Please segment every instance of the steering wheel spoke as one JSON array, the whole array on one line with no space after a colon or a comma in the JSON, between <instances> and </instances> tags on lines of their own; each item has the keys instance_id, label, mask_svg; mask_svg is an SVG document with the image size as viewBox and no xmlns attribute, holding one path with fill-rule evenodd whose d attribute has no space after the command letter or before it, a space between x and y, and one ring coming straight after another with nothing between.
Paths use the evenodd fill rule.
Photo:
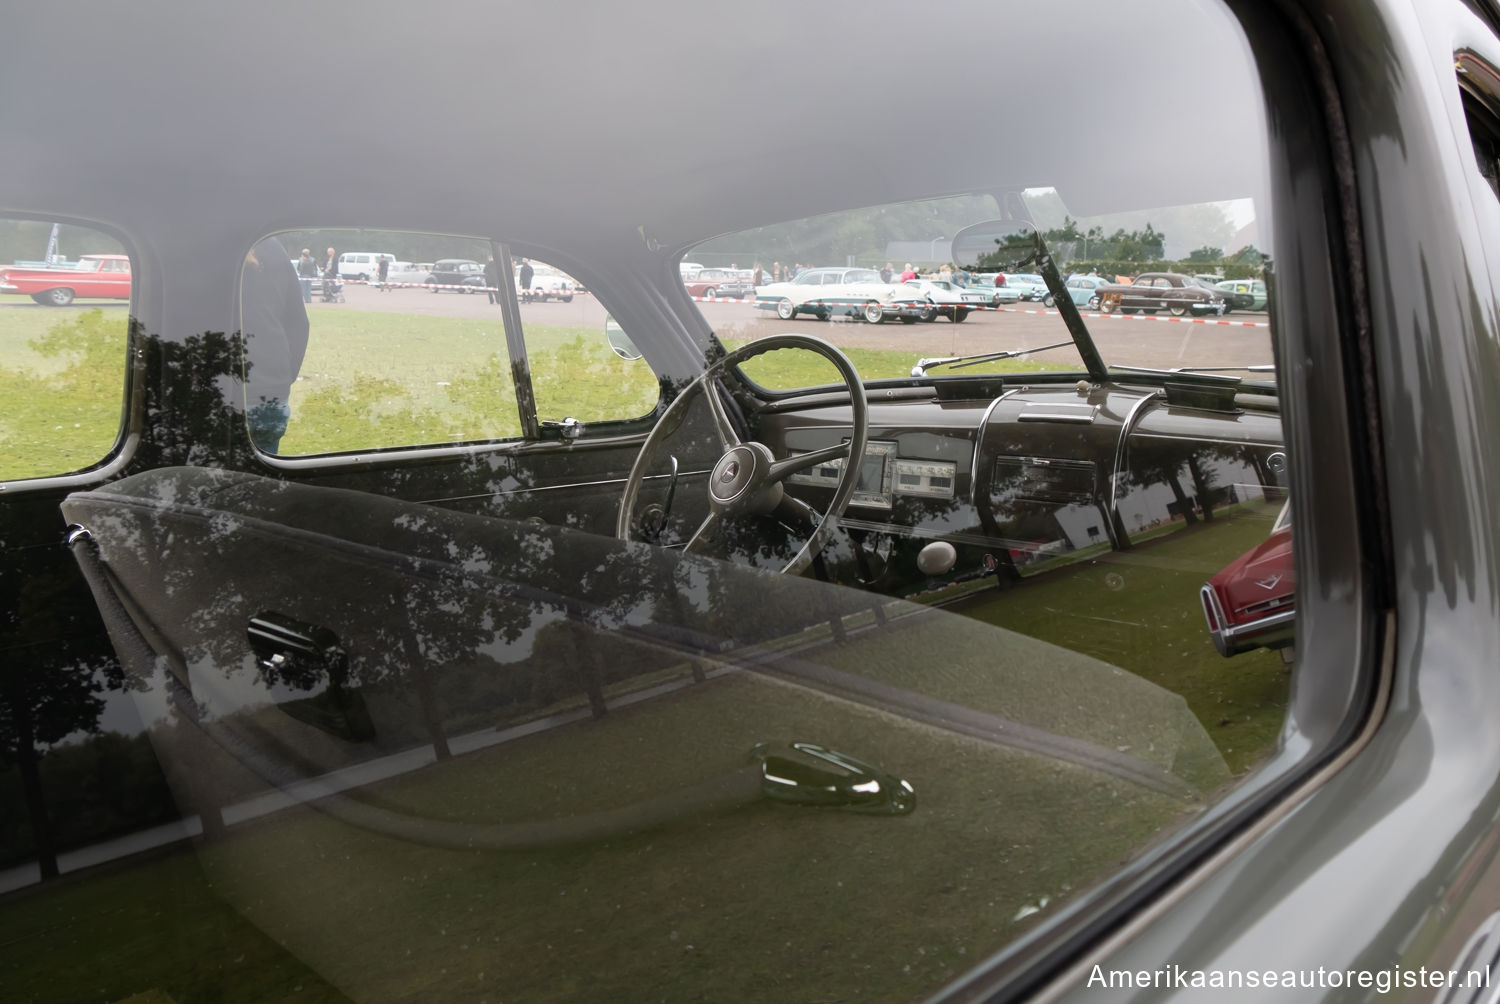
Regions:
<instances>
[{"instance_id":1,"label":"steering wheel spoke","mask_svg":"<svg viewBox=\"0 0 1500 1004\"><path fill-rule=\"evenodd\" d=\"M709 538L715 534L722 521L722 517L716 511L711 511L682 548L684 553L699 553L702 546Z\"/></svg>"},{"instance_id":2,"label":"steering wheel spoke","mask_svg":"<svg viewBox=\"0 0 1500 1004\"><path fill-rule=\"evenodd\" d=\"M772 464L768 476L773 481L781 481L790 475L833 460L846 459L850 456L850 442L845 442L838 445L790 457Z\"/></svg>"},{"instance_id":3,"label":"steering wheel spoke","mask_svg":"<svg viewBox=\"0 0 1500 1004\"><path fill-rule=\"evenodd\" d=\"M668 437L683 424L694 396L701 393L706 399L716 435L724 450L709 475L706 495L709 513L682 549L687 553L701 553L711 538L724 536L725 521L734 520L737 525L753 518L782 521L795 530L800 523L807 540L781 570L790 575L804 572L833 536L855 490L860 466L849 459L863 455L868 435L868 404L858 373L843 352L822 339L802 334L784 334L758 339L717 359L670 403L643 445L626 481L615 530L620 539L636 539L639 533L634 516L643 488ZM721 395L718 380L746 359L777 349L802 349L823 356L839 371L848 393L850 419L847 439L839 444L778 462L764 443L742 440ZM825 513L786 494L782 483L795 472L842 460L832 498Z\"/></svg>"},{"instance_id":4,"label":"steering wheel spoke","mask_svg":"<svg viewBox=\"0 0 1500 1004\"><path fill-rule=\"evenodd\" d=\"M742 444L736 431L722 400L719 395L719 387L716 380L709 380L704 383L704 395L710 409L721 444L727 449Z\"/></svg>"}]
</instances>

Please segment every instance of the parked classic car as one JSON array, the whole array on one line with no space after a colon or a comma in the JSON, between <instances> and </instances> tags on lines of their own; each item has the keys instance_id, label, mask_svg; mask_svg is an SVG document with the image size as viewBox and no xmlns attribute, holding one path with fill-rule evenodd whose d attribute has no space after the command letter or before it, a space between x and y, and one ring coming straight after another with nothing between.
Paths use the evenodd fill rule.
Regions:
<instances>
[{"instance_id":1,"label":"parked classic car","mask_svg":"<svg viewBox=\"0 0 1500 1004\"><path fill-rule=\"evenodd\" d=\"M132 262L130 306L0 304L0 591L0 987L19 1001L1056 1001L1271 1000L1476 1000L1494 992L1500 840L1500 533L1500 308L1500 44L1493 7L1475 0L1159 0L1150 7L1058 0L1046 18L1089 30L1013 39L1036 5L979 3L938 44L891 47L909 3L783 4L693 6L689 45L657 6L590 4L585 32L522 31L528 7L471 4L459 30L413 33L409 6L136 3L29 6L0 33L0 93L48 99L0 101L0 254L24 257L51 223L118 242ZM1085 316L1066 293L1046 233L1060 218L1201 219L1232 201L1253 218L1276 293L1264 325L1141 325ZM935 244L963 271L1042 274L1057 306L892 331L696 305L681 285L681 260L868 261ZM340 309L303 308L287 248L426 247L507 272L521 256L586 280L592 296L551 311L473 297L353 296ZM1201 584L1266 537L1287 498L1295 511L1293 662L1260 648L1223 660L1203 627ZM1184 88L1212 87L1215 130L1186 141L1127 126L1113 94L1142 109L1191 107ZM433 94L474 94L479 77L498 95L541 94L557 110L619 105L629 114L482 114ZM971 96L1043 93L1054 109L1018 131L974 129ZM390 66L415 83L322 113L308 85ZM723 113L729 91L830 106L817 122L755 124ZM767 58L767 37L823 43L812 58ZM868 88L895 56L911 86ZM114 114L74 120L103 92ZM810 297L814 312L869 305Z\"/></svg>"},{"instance_id":2,"label":"parked classic car","mask_svg":"<svg viewBox=\"0 0 1500 1004\"><path fill-rule=\"evenodd\" d=\"M941 315L956 323L964 321L972 311L994 305L994 293L960 286L948 280L936 279L915 279L901 284L910 291L913 299L919 298L925 302L919 305L918 319L929 323Z\"/></svg>"},{"instance_id":3,"label":"parked classic car","mask_svg":"<svg viewBox=\"0 0 1500 1004\"><path fill-rule=\"evenodd\" d=\"M1200 591L1204 615L1217 652L1227 657L1262 646L1279 647L1291 644L1294 636L1295 612L1295 568L1289 503L1283 509L1267 538L1210 578Z\"/></svg>"},{"instance_id":4,"label":"parked classic car","mask_svg":"<svg viewBox=\"0 0 1500 1004\"><path fill-rule=\"evenodd\" d=\"M15 293L28 295L39 304L64 307L78 297L93 298L129 299L131 295L131 273L129 257L124 255L101 254L81 256L77 263L49 265L18 265L0 266L0 293Z\"/></svg>"},{"instance_id":5,"label":"parked classic car","mask_svg":"<svg viewBox=\"0 0 1500 1004\"><path fill-rule=\"evenodd\" d=\"M1111 313L1117 310L1125 314L1133 314L1140 311L1151 315L1163 309L1176 316L1224 313L1228 305L1223 293L1187 275L1169 272L1141 273L1131 283L1109 284L1098 288L1101 312Z\"/></svg>"},{"instance_id":6,"label":"parked classic car","mask_svg":"<svg viewBox=\"0 0 1500 1004\"><path fill-rule=\"evenodd\" d=\"M424 282L435 295L442 288L459 287L456 291L462 293L471 293L476 288L483 289L487 284L483 265L476 261L468 259L441 259L436 262Z\"/></svg>"},{"instance_id":7,"label":"parked classic car","mask_svg":"<svg viewBox=\"0 0 1500 1004\"><path fill-rule=\"evenodd\" d=\"M763 285L755 291L757 308L775 311L782 320L790 320L803 313L824 321L833 316L859 317L870 323L879 323L888 318L899 319L905 323L912 323L926 311L925 298L919 298L899 284L881 283L878 271L867 268L811 268L803 271L790 281Z\"/></svg>"},{"instance_id":8,"label":"parked classic car","mask_svg":"<svg viewBox=\"0 0 1500 1004\"><path fill-rule=\"evenodd\" d=\"M684 287L690 295L708 298L732 298L739 299L755 295L756 289L752 281L737 274L737 270L710 267L701 269L690 278L684 278Z\"/></svg>"},{"instance_id":9,"label":"parked classic car","mask_svg":"<svg viewBox=\"0 0 1500 1004\"><path fill-rule=\"evenodd\" d=\"M1229 279L1216 283L1217 288L1227 294L1232 293L1242 295L1245 299L1244 304L1236 303L1240 309L1255 310L1266 310L1267 302L1266 284L1262 279Z\"/></svg>"},{"instance_id":10,"label":"parked classic car","mask_svg":"<svg viewBox=\"0 0 1500 1004\"><path fill-rule=\"evenodd\" d=\"M1075 305L1097 309L1100 302L1098 291L1100 287L1110 284L1110 280L1098 275L1090 274L1076 274L1068 277L1066 284L1070 295Z\"/></svg>"},{"instance_id":11,"label":"parked classic car","mask_svg":"<svg viewBox=\"0 0 1500 1004\"><path fill-rule=\"evenodd\" d=\"M543 263L534 262L533 276L529 292L530 298L535 301L545 302L550 299L570 303L576 292L576 283L572 278L559 270Z\"/></svg>"}]
</instances>

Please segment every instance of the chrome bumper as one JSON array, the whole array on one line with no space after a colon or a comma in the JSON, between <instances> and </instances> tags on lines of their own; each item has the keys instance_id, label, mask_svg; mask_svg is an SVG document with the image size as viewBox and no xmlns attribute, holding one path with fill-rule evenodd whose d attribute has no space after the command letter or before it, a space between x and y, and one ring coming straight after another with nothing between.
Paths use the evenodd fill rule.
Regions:
<instances>
[{"instance_id":1,"label":"chrome bumper","mask_svg":"<svg viewBox=\"0 0 1500 1004\"><path fill-rule=\"evenodd\" d=\"M1277 647L1291 643L1294 639L1295 619L1295 607L1289 607L1242 624L1232 625L1228 623L1218 597L1212 586L1205 584L1200 590L1200 599L1211 638L1216 649L1222 656L1228 657L1259 647Z\"/></svg>"}]
</instances>

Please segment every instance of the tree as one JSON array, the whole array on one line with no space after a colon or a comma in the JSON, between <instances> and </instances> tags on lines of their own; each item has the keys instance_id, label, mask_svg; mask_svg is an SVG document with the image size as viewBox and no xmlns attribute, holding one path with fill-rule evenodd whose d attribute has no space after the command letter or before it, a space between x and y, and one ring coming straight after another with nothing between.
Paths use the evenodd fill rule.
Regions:
<instances>
[{"instance_id":1,"label":"tree","mask_svg":"<svg viewBox=\"0 0 1500 1004\"><path fill-rule=\"evenodd\" d=\"M1224 258L1224 251L1220 248L1205 245L1193 251L1187 256L1186 260L1191 262L1208 263L1221 262Z\"/></svg>"}]
</instances>

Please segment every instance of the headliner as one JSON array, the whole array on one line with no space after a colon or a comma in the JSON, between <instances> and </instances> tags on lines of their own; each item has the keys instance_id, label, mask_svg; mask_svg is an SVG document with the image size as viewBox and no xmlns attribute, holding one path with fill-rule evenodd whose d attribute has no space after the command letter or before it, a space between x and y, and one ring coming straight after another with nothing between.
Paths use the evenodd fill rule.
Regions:
<instances>
[{"instance_id":1,"label":"headliner","mask_svg":"<svg viewBox=\"0 0 1500 1004\"><path fill-rule=\"evenodd\" d=\"M839 209L956 192L1057 186L1074 215L1260 195L1264 187L1264 117L1247 48L1223 9L1196 10L1191 0L1152 4L1149 31L1117 4L1066 0L1037 13L1026 5L953 3L925 16L892 2L621 5L461 5L443 10L382 0L352 7L278 2L235 6L144 0L94 7L32 2L8 13L0 56L0 208L94 219L131 231L210 220L253 228L365 226L504 236L566 249L639 229L671 248L739 228ZM1134 110L1150 111L1151 126L1130 127ZM1133 91L1121 96L1114 83L1130 76ZM1189 98L1212 81L1212 99Z\"/></svg>"}]
</instances>

